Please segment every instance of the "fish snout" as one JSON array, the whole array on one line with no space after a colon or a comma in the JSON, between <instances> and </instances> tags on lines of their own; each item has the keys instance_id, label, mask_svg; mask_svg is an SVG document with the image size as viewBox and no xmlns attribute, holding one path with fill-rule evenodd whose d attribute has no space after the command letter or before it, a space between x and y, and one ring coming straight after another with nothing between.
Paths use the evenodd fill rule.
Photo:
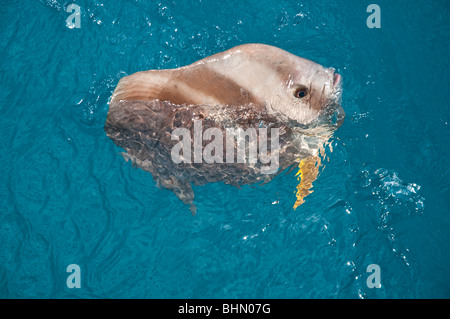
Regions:
<instances>
[{"instance_id":1,"label":"fish snout","mask_svg":"<svg viewBox=\"0 0 450 319\"><path fill-rule=\"evenodd\" d=\"M333 80L333 88L340 88L342 80L342 76L338 73L334 73Z\"/></svg>"}]
</instances>

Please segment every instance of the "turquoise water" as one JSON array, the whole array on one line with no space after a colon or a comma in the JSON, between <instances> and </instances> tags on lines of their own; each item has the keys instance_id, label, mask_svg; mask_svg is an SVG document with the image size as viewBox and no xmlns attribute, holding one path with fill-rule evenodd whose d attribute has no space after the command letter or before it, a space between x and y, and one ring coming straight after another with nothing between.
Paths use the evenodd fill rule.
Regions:
<instances>
[{"instance_id":1,"label":"turquoise water","mask_svg":"<svg viewBox=\"0 0 450 319\"><path fill-rule=\"evenodd\" d=\"M0 133L2 173L0 177L0 298L440 298L450 298L449 243L450 212L449 85L450 40L449 7L448 1L376 1L381 9L381 29L369 29L366 24L368 1L137 1L2 1L0 8ZM329 158L305 203L294 211L296 179L294 170L263 186L238 189L218 183L194 188L198 210L195 217L169 190L157 189L151 175L126 163L103 130L109 99L120 77L142 70L179 67L242 43L268 43L335 69L343 76L343 106L348 117L333 139ZM81 7L81 28L68 29L66 7L73 2ZM66 284L68 264L81 266L81 288L69 289ZM381 289L366 286L369 264L378 264L381 271Z\"/></svg>"}]
</instances>

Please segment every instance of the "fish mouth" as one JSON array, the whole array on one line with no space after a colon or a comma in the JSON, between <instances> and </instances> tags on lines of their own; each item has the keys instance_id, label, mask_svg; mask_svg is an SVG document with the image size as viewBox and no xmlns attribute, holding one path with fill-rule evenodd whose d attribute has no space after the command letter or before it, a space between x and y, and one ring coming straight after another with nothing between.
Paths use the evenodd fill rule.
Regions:
<instances>
[{"instance_id":1,"label":"fish mouth","mask_svg":"<svg viewBox=\"0 0 450 319\"><path fill-rule=\"evenodd\" d=\"M342 76L339 74L338 73L334 73L333 80L333 88L335 88L340 87L342 79Z\"/></svg>"}]
</instances>

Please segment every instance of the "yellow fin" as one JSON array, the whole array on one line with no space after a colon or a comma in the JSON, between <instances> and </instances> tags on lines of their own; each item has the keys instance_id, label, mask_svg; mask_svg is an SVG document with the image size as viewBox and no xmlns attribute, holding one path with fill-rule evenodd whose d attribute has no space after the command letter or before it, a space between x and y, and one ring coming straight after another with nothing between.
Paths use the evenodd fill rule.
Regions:
<instances>
[{"instance_id":1,"label":"yellow fin","mask_svg":"<svg viewBox=\"0 0 450 319\"><path fill-rule=\"evenodd\" d=\"M304 203L304 198L308 195L313 192L312 190L312 184L316 179L319 173L319 168L321 164L321 159L317 156L311 156L304 159L299 163L299 170L296 175L300 181L297 187L296 198L297 198L293 207L295 211L295 209L299 206Z\"/></svg>"}]
</instances>

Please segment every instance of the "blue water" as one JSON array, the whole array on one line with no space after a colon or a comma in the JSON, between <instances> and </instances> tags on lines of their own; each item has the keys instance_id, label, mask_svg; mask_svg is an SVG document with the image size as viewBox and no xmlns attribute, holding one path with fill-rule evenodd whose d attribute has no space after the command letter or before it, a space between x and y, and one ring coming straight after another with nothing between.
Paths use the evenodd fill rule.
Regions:
<instances>
[{"instance_id":1,"label":"blue water","mask_svg":"<svg viewBox=\"0 0 450 319\"><path fill-rule=\"evenodd\" d=\"M2 173L0 179L0 298L450 298L450 234L450 137L449 122L450 6L447 1L376 0L381 9L381 29L369 29L366 24L368 1L208 1L202 0L180 1L66 1L44 0L36 1L2 1L0 8L0 136ZM343 104L348 118L334 136L322 171L305 203L294 211L296 179L294 170L263 186L238 189L220 183L195 187L197 215L192 216L186 206L169 191L157 188L150 174L127 164L103 129L111 95L120 77L142 70L178 67L240 44L256 42L271 44L329 67L334 66L343 77ZM73 2L81 7L81 28L66 28L67 6ZM81 288L69 289L66 284L68 264L81 266ZM381 271L381 288L369 288L366 283L369 264L378 264Z\"/></svg>"}]
</instances>

